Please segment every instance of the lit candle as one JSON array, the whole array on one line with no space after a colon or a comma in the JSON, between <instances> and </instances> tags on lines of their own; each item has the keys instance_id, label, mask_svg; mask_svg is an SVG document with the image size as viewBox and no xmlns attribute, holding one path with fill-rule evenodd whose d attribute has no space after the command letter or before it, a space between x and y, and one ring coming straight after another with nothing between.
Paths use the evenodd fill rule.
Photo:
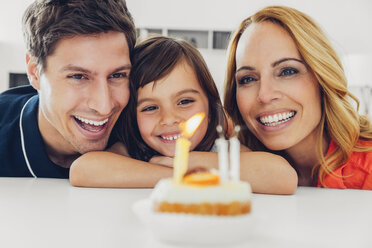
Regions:
<instances>
[{"instance_id":1,"label":"lit candle","mask_svg":"<svg viewBox=\"0 0 372 248\"><path fill-rule=\"evenodd\" d=\"M237 136L240 130L240 126L236 126L234 130L234 134L230 139L229 141L230 145L230 173L232 181L237 182L240 180L240 143Z\"/></svg>"},{"instance_id":2,"label":"lit candle","mask_svg":"<svg viewBox=\"0 0 372 248\"><path fill-rule=\"evenodd\" d=\"M220 182L225 184L228 180L228 143L224 136L222 130L223 132L221 125L217 126L217 130L220 136L216 141L216 143L218 150L218 160L219 170Z\"/></svg>"},{"instance_id":3,"label":"lit candle","mask_svg":"<svg viewBox=\"0 0 372 248\"><path fill-rule=\"evenodd\" d=\"M205 116L205 113L199 113L194 115L184 123L180 123L181 135L176 142L176 146L174 162L174 179L175 183L181 183L184 175L186 173L188 166L188 156L191 143L188 139L192 136L198 127Z\"/></svg>"}]
</instances>

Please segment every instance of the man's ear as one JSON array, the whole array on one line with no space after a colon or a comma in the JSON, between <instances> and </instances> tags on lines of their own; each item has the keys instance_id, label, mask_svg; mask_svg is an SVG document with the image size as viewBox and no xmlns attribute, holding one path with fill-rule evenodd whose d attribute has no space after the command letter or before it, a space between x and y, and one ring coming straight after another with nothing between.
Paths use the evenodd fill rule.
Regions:
<instances>
[{"instance_id":1,"label":"man's ear","mask_svg":"<svg viewBox=\"0 0 372 248\"><path fill-rule=\"evenodd\" d=\"M34 58L28 53L26 53L26 63L28 79L30 83L36 90L40 90L40 72L39 72L37 64Z\"/></svg>"}]
</instances>

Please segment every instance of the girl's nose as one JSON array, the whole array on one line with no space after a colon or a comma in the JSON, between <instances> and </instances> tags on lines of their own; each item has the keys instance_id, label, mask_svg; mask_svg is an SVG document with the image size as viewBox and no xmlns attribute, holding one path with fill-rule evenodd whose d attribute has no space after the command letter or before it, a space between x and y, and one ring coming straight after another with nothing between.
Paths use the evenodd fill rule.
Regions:
<instances>
[{"instance_id":1,"label":"girl's nose","mask_svg":"<svg viewBox=\"0 0 372 248\"><path fill-rule=\"evenodd\" d=\"M160 122L161 125L166 125L170 126L173 125L177 125L181 122L181 118L177 112L173 110L163 110Z\"/></svg>"}]
</instances>

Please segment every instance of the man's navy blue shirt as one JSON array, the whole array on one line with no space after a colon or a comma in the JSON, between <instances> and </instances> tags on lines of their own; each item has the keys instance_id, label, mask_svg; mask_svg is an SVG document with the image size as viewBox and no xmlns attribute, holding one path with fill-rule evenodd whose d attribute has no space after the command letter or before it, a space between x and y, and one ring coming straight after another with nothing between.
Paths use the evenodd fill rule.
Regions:
<instances>
[{"instance_id":1,"label":"man's navy blue shirt","mask_svg":"<svg viewBox=\"0 0 372 248\"><path fill-rule=\"evenodd\" d=\"M40 133L37 120L39 97L36 90L29 86L23 86L10 89L0 94L0 176L5 177L33 177L32 172L36 177L53 178L68 178L69 174L69 169L57 165L50 160L46 152L45 145ZM23 150L22 146L21 132L23 132L24 142ZM23 115L20 123L20 119L23 108ZM29 163L29 167L26 161L26 159Z\"/></svg>"}]
</instances>

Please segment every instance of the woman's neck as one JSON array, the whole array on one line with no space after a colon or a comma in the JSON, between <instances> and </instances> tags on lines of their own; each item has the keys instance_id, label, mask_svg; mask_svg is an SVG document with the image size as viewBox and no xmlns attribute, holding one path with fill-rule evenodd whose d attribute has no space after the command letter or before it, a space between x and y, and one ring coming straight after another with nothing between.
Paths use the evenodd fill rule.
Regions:
<instances>
[{"instance_id":1,"label":"woman's neck","mask_svg":"<svg viewBox=\"0 0 372 248\"><path fill-rule=\"evenodd\" d=\"M289 149L285 150L285 152L290 163L298 173L298 184L301 186L315 186L317 182L317 174L312 175L314 166L318 164L319 160L317 150L318 143L317 142L317 137L315 129L314 132L307 137L299 143ZM323 137L323 154L325 155L328 149L329 143L329 139L325 134Z\"/></svg>"}]
</instances>

